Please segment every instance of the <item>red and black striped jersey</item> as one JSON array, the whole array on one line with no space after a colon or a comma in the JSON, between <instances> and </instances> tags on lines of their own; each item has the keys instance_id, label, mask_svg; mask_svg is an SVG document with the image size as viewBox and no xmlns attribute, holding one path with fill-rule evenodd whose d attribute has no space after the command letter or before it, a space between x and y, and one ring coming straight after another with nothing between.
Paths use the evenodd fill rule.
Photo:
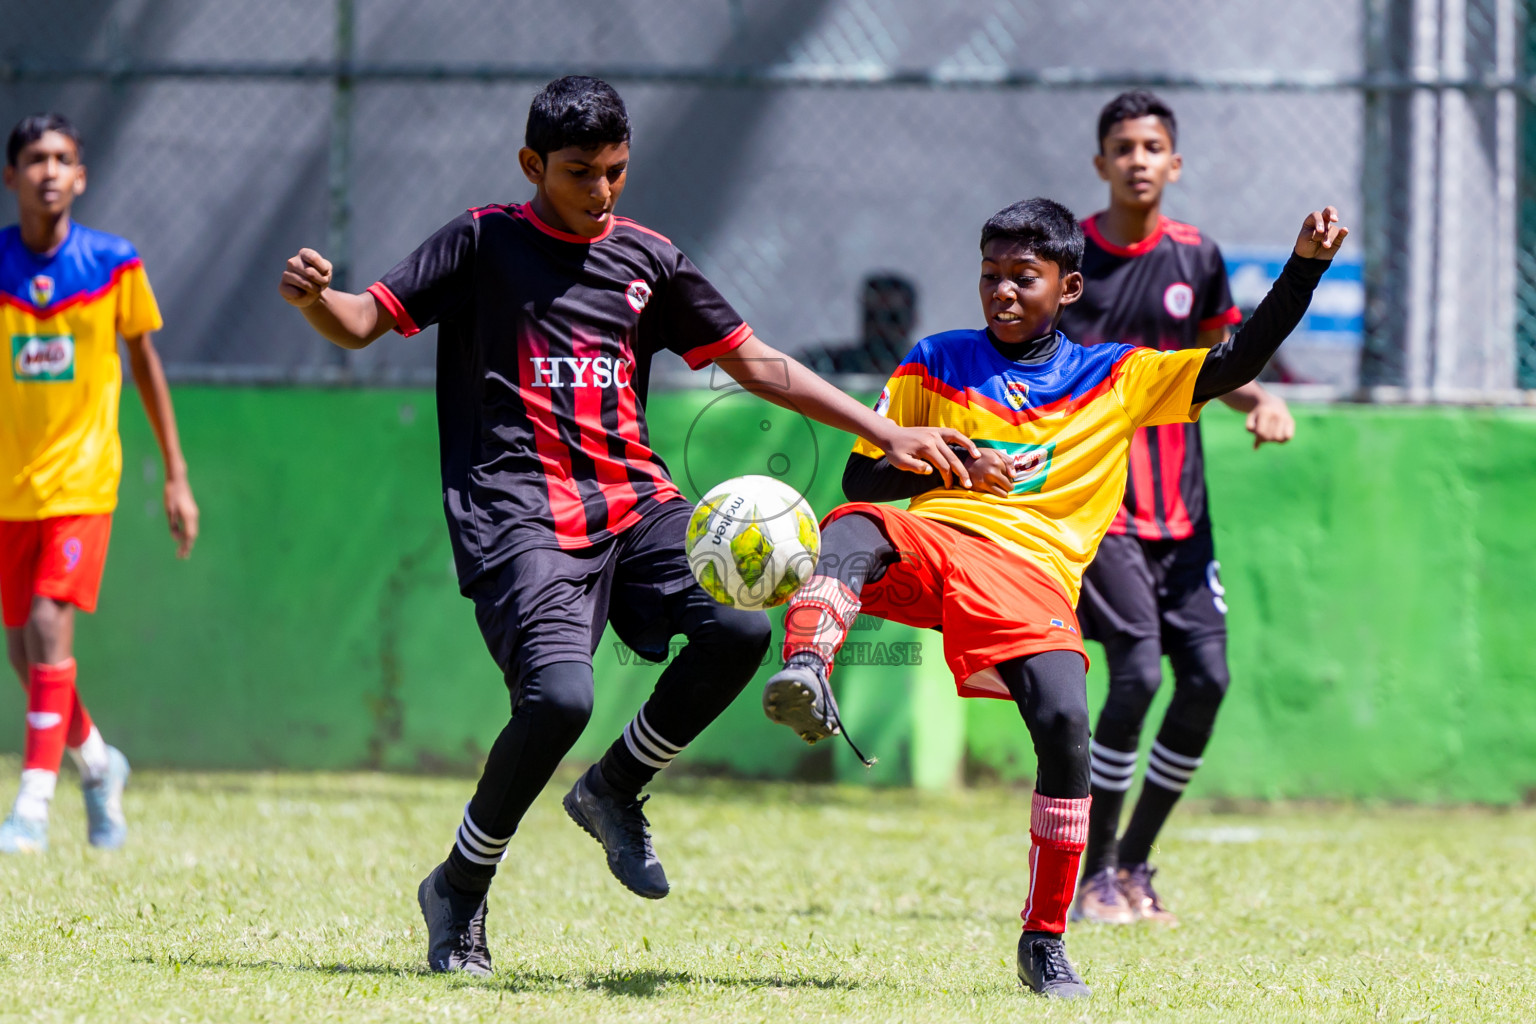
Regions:
<instances>
[{"instance_id":1,"label":"red and black striped jersey","mask_svg":"<svg viewBox=\"0 0 1536 1024\"><path fill-rule=\"evenodd\" d=\"M407 336L438 323L436 388L443 495L461 587L523 549L539 548L584 549L623 532L654 505L682 497L661 457L650 447L644 407L651 357L662 348L675 351L696 369L743 343L752 333L741 317L669 239L626 218L612 217L604 233L591 239L555 230L524 205L480 207L453 219L369 288Z\"/></svg>"},{"instance_id":2,"label":"red and black striped jersey","mask_svg":"<svg viewBox=\"0 0 1536 1024\"><path fill-rule=\"evenodd\" d=\"M1108 242L1097 227L1097 213L1083 222L1086 243L1083 265L1085 289L1081 300L1064 308L1060 329L1079 344L1125 343L1167 351L1196 347L1199 333L1240 323L1242 317L1232 298L1221 250L1195 227L1162 217L1152 235L1128 247ZM1144 427L1132 439L1125 499L1108 532L1133 535L1147 540L1183 539L1210 527L1199 423Z\"/></svg>"}]
</instances>

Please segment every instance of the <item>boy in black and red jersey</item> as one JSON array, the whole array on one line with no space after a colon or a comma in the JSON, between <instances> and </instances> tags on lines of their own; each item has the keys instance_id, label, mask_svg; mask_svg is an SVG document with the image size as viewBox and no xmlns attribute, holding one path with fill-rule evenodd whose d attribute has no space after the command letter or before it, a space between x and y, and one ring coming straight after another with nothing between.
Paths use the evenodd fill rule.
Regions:
<instances>
[{"instance_id":1,"label":"boy in black and red jersey","mask_svg":"<svg viewBox=\"0 0 1536 1024\"><path fill-rule=\"evenodd\" d=\"M1079 610L1085 636L1104 643L1110 678L1108 697L1094 729L1091 751L1093 805L1075 919L1123 924L1143 918L1174 922L1152 886L1149 858L1156 837L1200 761L1228 683L1224 592L1214 555L1199 424L1189 423L1141 429L1133 438L1125 499L1084 578ZM1117 342L1168 350L1217 346L1242 318L1231 297L1221 252L1198 228L1162 216L1162 191L1181 174L1174 113L1153 94L1137 90L1117 96L1100 113L1095 168L1110 188L1109 208L1085 220L1084 298L1064 310L1061 330L1081 343ZM1295 425L1283 400L1251 382L1221 399L1244 414L1256 444L1288 441ZM1142 789L1125 833L1117 842L1122 803L1133 780L1144 717L1162 678L1162 655L1168 655L1176 689L1149 756Z\"/></svg>"},{"instance_id":2,"label":"boy in black and red jersey","mask_svg":"<svg viewBox=\"0 0 1536 1024\"><path fill-rule=\"evenodd\" d=\"M483 206L454 218L362 295L332 290L330 263L309 248L290 259L279 289L321 335L344 348L363 348L392 328L406 336L437 323L437 399L444 504L460 583L512 694L512 717L494 743L449 855L419 886L432 970L489 974L491 965L484 929L487 890L521 818L587 724L593 705L592 654L607 623L639 654L660 661L677 633L689 640L620 737L564 798L568 814L603 845L612 873L637 895L660 899L670 890L642 815L641 789L734 700L761 662L771 636L767 616L719 605L694 581L683 550L691 509L651 446L643 409L651 356L665 347L697 369L713 362L749 390L876 444L895 466L971 484L953 444L975 456L976 446L953 429L899 428L761 341L690 261L663 236L612 212L626 182L631 128L619 94L599 80L574 75L550 83L533 101L519 162L537 193L528 204Z\"/></svg>"}]
</instances>

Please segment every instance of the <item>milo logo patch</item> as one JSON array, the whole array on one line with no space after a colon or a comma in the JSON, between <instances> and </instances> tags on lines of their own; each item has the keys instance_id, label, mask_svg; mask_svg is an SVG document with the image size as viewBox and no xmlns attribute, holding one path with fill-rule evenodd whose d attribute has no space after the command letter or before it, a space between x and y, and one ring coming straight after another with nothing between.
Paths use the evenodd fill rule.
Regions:
<instances>
[{"instance_id":1,"label":"milo logo patch","mask_svg":"<svg viewBox=\"0 0 1536 1024\"><path fill-rule=\"evenodd\" d=\"M1016 495L1042 492L1051 468L1055 442L1040 445L975 438L975 443L980 447L993 448L999 450L1008 457L1013 481L1012 493Z\"/></svg>"},{"instance_id":2,"label":"milo logo patch","mask_svg":"<svg viewBox=\"0 0 1536 1024\"><path fill-rule=\"evenodd\" d=\"M58 382L75 380L75 342L71 335L16 335L11 338L13 378L19 381Z\"/></svg>"}]
</instances>

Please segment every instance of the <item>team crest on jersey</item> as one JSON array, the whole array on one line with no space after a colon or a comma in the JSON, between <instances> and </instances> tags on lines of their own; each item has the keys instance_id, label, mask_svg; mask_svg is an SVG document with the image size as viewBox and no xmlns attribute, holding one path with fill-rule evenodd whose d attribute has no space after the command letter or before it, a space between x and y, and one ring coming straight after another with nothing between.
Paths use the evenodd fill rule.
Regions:
<instances>
[{"instance_id":1,"label":"team crest on jersey","mask_svg":"<svg viewBox=\"0 0 1536 1024\"><path fill-rule=\"evenodd\" d=\"M55 281L51 276L39 274L33 277L29 283L29 296L34 306L42 308L50 304L54 296L56 287Z\"/></svg>"},{"instance_id":2,"label":"team crest on jersey","mask_svg":"<svg viewBox=\"0 0 1536 1024\"><path fill-rule=\"evenodd\" d=\"M75 362L75 343L71 335L16 335L11 338L13 376L15 380L25 382L57 382L74 380Z\"/></svg>"},{"instance_id":3,"label":"team crest on jersey","mask_svg":"<svg viewBox=\"0 0 1536 1024\"><path fill-rule=\"evenodd\" d=\"M625 294L626 300L635 313L641 313L649 302L652 292L650 285L642 279L636 279L627 286Z\"/></svg>"},{"instance_id":4,"label":"team crest on jersey","mask_svg":"<svg viewBox=\"0 0 1536 1024\"><path fill-rule=\"evenodd\" d=\"M1193 289L1189 284L1182 282L1177 282L1168 286L1164 293L1163 300L1166 311L1173 317L1177 319L1186 319L1192 311L1194 299Z\"/></svg>"},{"instance_id":5,"label":"team crest on jersey","mask_svg":"<svg viewBox=\"0 0 1536 1024\"><path fill-rule=\"evenodd\" d=\"M1028 383L1010 380L1004 383L1005 395L1010 406L1017 411L1022 410L1028 401L1029 393Z\"/></svg>"}]
</instances>

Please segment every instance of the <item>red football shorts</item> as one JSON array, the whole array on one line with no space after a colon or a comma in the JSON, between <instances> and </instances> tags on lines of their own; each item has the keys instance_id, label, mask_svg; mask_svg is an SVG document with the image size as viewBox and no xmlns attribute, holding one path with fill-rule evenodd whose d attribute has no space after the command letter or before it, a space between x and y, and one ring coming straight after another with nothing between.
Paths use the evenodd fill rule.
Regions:
<instances>
[{"instance_id":1,"label":"red football shorts","mask_svg":"<svg viewBox=\"0 0 1536 1024\"><path fill-rule=\"evenodd\" d=\"M26 624L34 596L43 596L72 604L87 613L95 611L111 532L111 514L92 514L26 521L0 520L0 603L5 627L18 628Z\"/></svg>"},{"instance_id":2,"label":"red football shorts","mask_svg":"<svg viewBox=\"0 0 1536 1024\"><path fill-rule=\"evenodd\" d=\"M954 675L960 696L1013 699L994 666L1007 660L1053 650L1073 650L1087 660L1073 604L1048 572L1009 547L950 526L881 504L857 503L841 506L827 516L822 527L852 511L880 518L889 541L902 558L876 582L865 584L861 594L862 612L918 628L942 628L945 661Z\"/></svg>"}]
</instances>

